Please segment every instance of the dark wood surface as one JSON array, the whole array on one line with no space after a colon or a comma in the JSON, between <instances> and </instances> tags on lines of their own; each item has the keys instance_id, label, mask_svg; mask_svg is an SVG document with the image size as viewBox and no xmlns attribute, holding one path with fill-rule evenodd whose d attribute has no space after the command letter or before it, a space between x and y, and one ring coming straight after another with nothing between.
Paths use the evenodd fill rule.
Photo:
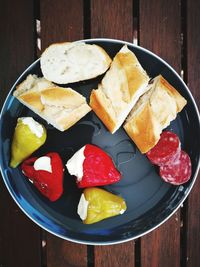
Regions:
<instances>
[{"instance_id":1,"label":"dark wood surface","mask_svg":"<svg viewBox=\"0 0 200 267\"><path fill-rule=\"evenodd\" d=\"M34 29L34 9L33 1L22 0L20 5L13 5L13 0L1 1L0 14L1 21L0 26L0 63L0 77L1 99L1 103L2 105L11 85L15 82L16 78L30 63L34 61L35 50ZM21 211L10 196L1 178L0 180L0 250L0 266L32 266L30 267L40 266L41 258L41 229L31 222Z\"/></svg>"},{"instance_id":2,"label":"dark wood surface","mask_svg":"<svg viewBox=\"0 0 200 267\"><path fill-rule=\"evenodd\" d=\"M198 108L200 108L200 89L199 91L200 83L200 76L196 70L196 66L200 66L200 39L198 35L198 25L200 25L200 1L188 1L185 8L187 12L187 19L184 25L184 27L186 38L185 42L186 47L184 56L185 58L185 79L198 105ZM200 232L200 207L199 209L200 201L200 195L199 191L200 185L200 174L199 174L196 181L191 193L188 198L186 205L186 234L187 232L186 241L186 253L185 257L187 267L200 266L200 238L199 234Z\"/></svg>"},{"instance_id":3,"label":"dark wood surface","mask_svg":"<svg viewBox=\"0 0 200 267\"><path fill-rule=\"evenodd\" d=\"M72 0L20 0L16 1L8 0L0 0L0 83L1 93L0 104L2 105L11 86L22 71L39 56L41 52L51 43L56 42L77 40L83 38L104 37L120 39L136 43L156 53L168 62L184 79L188 85L198 105L200 106L200 77L199 73L200 59L200 37L199 33L200 17L200 0L171 0L167 1L161 0L118 0ZM75 266L116 267L126 266L137 267L200 267L200 178L199 176L189 196L182 206L170 219L157 229L142 238L113 246L87 246L65 241L48 233L40 228L27 218L15 203L9 194L2 180L0 182L0 267L59 267ZM41 25L41 32L36 32L36 19ZM41 39L41 51L37 46L37 38Z\"/></svg>"},{"instance_id":4,"label":"dark wood surface","mask_svg":"<svg viewBox=\"0 0 200 267\"><path fill-rule=\"evenodd\" d=\"M181 71L181 44L180 40L181 36L181 15L180 0L159 1L155 0L150 1L140 0L140 18L139 41L140 45L145 47L157 54L169 63L180 75ZM180 266L180 254L181 250L180 235L180 209L169 221L151 233L141 238L141 266L150 267L159 266L166 267L171 266L176 267ZM150 247L149 244L155 244Z\"/></svg>"}]
</instances>

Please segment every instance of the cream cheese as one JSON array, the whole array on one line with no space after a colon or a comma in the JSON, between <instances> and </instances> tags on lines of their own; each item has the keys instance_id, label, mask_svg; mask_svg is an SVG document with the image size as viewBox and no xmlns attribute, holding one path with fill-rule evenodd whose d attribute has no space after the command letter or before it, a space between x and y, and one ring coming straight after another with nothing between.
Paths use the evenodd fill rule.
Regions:
<instances>
[{"instance_id":1,"label":"cream cheese","mask_svg":"<svg viewBox=\"0 0 200 267\"><path fill-rule=\"evenodd\" d=\"M35 170L44 170L48 172L52 173L51 158L47 156L43 156L39 158L34 162L34 166L33 166Z\"/></svg>"},{"instance_id":2,"label":"cream cheese","mask_svg":"<svg viewBox=\"0 0 200 267\"><path fill-rule=\"evenodd\" d=\"M87 212L89 203L85 198L84 194L82 193L78 206L77 212L81 219L84 220L87 218Z\"/></svg>"},{"instance_id":3,"label":"cream cheese","mask_svg":"<svg viewBox=\"0 0 200 267\"><path fill-rule=\"evenodd\" d=\"M121 209L119 213L122 214L125 212L125 209L122 209L122 211Z\"/></svg>"},{"instance_id":4,"label":"cream cheese","mask_svg":"<svg viewBox=\"0 0 200 267\"><path fill-rule=\"evenodd\" d=\"M41 138L43 134L44 130L42 126L36 121L31 117L21 117L23 118L18 118L24 123L22 124L28 125L28 126L31 131L32 132L39 138Z\"/></svg>"},{"instance_id":5,"label":"cream cheese","mask_svg":"<svg viewBox=\"0 0 200 267\"><path fill-rule=\"evenodd\" d=\"M80 149L67 161L66 166L68 170L68 171L71 175L75 175L76 176L78 181L81 181L83 176L83 163L85 158L84 153L85 146L84 146Z\"/></svg>"}]
</instances>

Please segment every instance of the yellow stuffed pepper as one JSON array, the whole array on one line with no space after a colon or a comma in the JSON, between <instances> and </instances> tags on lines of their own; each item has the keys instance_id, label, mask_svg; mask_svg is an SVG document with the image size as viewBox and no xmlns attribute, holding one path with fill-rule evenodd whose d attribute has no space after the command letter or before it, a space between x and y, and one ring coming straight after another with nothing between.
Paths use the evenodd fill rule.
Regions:
<instances>
[{"instance_id":1,"label":"yellow stuffed pepper","mask_svg":"<svg viewBox=\"0 0 200 267\"><path fill-rule=\"evenodd\" d=\"M125 202L123 198L115 195L102 189L93 187L94 188L86 188L83 192L80 199L77 211L84 224L90 224L95 223L107 218L122 214L126 211L127 207Z\"/></svg>"},{"instance_id":2,"label":"yellow stuffed pepper","mask_svg":"<svg viewBox=\"0 0 200 267\"><path fill-rule=\"evenodd\" d=\"M43 125L42 125L37 122L31 117L21 117L23 118L18 118L18 119L14 134L11 147L11 159L10 166L13 168L17 167L20 163L28 157L41 146L45 143L46 139L46 130Z\"/></svg>"}]
</instances>

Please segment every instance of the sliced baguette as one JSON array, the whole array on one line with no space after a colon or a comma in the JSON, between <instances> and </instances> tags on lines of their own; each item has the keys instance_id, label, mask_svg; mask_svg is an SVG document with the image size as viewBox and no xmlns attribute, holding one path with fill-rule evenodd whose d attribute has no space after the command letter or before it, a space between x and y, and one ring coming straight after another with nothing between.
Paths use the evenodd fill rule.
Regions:
<instances>
[{"instance_id":1,"label":"sliced baguette","mask_svg":"<svg viewBox=\"0 0 200 267\"><path fill-rule=\"evenodd\" d=\"M93 90L90 99L90 105L96 114L103 122L111 133L114 133L122 124L140 96L148 90L147 83L148 85L149 78L148 76L140 64L134 53L127 48L126 44L116 55L114 58L110 68L99 85L97 90Z\"/></svg>"},{"instance_id":2,"label":"sliced baguette","mask_svg":"<svg viewBox=\"0 0 200 267\"><path fill-rule=\"evenodd\" d=\"M147 152L156 145L160 138L160 135L163 129L169 126L170 122L176 118L178 112L180 112L186 104L187 102L178 92L175 88L171 85L160 75L153 79L149 85L149 90L141 97L131 111L124 125L124 129L137 146L142 154Z\"/></svg>"},{"instance_id":3,"label":"sliced baguette","mask_svg":"<svg viewBox=\"0 0 200 267\"><path fill-rule=\"evenodd\" d=\"M73 42L67 42L65 43L59 43L50 45L42 54L40 60L42 73L47 80L52 81L59 84L64 84L76 82L94 78L104 73L109 67L111 62L110 58L103 48L97 45L93 45L89 44Z\"/></svg>"},{"instance_id":4,"label":"sliced baguette","mask_svg":"<svg viewBox=\"0 0 200 267\"><path fill-rule=\"evenodd\" d=\"M48 81L44 78L39 78L35 75L29 75L16 89L13 94L20 102L29 108L56 128L61 131L68 129L89 112L92 109L87 105L86 100L83 96L78 93L70 88L59 87Z\"/></svg>"},{"instance_id":5,"label":"sliced baguette","mask_svg":"<svg viewBox=\"0 0 200 267\"><path fill-rule=\"evenodd\" d=\"M43 77L37 77L37 75L33 74L34 75L29 74L26 79L17 86L16 89L13 94L16 97L30 90L32 91L39 92L41 89L46 88L57 86L55 84L47 80Z\"/></svg>"}]
</instances>

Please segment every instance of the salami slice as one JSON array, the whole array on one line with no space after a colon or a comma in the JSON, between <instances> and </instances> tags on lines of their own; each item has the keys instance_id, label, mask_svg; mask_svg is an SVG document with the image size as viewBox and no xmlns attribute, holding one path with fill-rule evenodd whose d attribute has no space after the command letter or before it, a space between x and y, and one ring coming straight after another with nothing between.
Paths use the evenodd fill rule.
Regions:
<instances>
[{"instance_id":1,"label":"salami slice","mask_svg":"<svg viewBox=\"0 0 200 267\"><path fill-rule=\"evenodd\" d=\"M190 179L192 170L191 169L191 161L189 156L185 151L181 150L179 159L169 165L160 166L160 175L162 179L166 182L176 185L179 185L185 183Z\"/></svg>"},{"instance_id":2,"label":"salami slice","mask_svg":"<svg viewBox=\"0 0 200 267\"><path fill-rule=\"evenodd\" d=\"M161 134L159 142L149 151L146 154L148 158L152 163L160 166L172 163L178 159L180 155L181 147L180 141L178 136L174 133L169 131L165 131Z\"/></svg>"}]
</instances>

